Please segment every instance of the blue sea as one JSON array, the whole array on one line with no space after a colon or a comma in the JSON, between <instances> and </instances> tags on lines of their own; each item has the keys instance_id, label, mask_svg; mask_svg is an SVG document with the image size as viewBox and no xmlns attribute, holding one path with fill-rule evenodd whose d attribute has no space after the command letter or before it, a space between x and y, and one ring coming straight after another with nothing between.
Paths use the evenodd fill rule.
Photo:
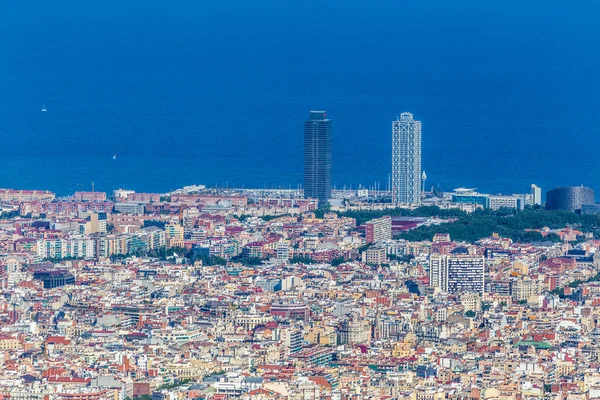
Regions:
<instances>
[{"instance_id":1,"label":"blue sea","mask_svg":"<svg viewBox=\"0 0 600 400\"><path fill-rule=\"evenodd\" d=\"M378 185L385 189L391 168L391 121L403 111L410 111L423 125L423 167L428 176L427 185L439 185L444 191L463 186L494 193L527 192L533 182L545 190L558 185L586 185L600 189L600 2L589 0L569 2L515 1L283 0L175 0L171 1L133 0L7 0L0 3L0 187L49 189L65 195L77 190L110 190L121 187L140 191L163 192L190 184L237 187L297 187L302 180L303 122L311 109L325 109L333 121L333 181L337 188Z\"/></svg>"}]
</instances>

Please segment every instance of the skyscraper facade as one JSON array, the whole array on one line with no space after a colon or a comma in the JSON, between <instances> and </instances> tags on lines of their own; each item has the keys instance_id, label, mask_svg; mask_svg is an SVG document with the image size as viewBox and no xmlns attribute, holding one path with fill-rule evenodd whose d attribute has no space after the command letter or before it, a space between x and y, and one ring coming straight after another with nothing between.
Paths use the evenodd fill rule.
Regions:
<instances>
[{"instance_id":1,"label":"skyscraper facade","mask_svg":"<svg viewBox=\"0 0 600 400\"><path fill-rule=\"evenodd\" d=\"M412 204L416 205L421 204L421 122L414 120L412 113L403 112L398 120L392 122L392 199L395 204Z\"/></svg>"},{"instance_id":2,"label":"skyscraper facade","mask_svg":"<svg viewBox=\"0 0 600 400\"><path fill-rule=\"evenodd\" d=\"M483 256L467 255L445 255L431 254L430 261L429 282L430 286L439 288L443 291L453 294L460 294L470 292L479 293L483 294L485 286L484 282L485 276L485 260Z\"/></svg>"},{"instance_id":3,"label":"skyscraper facade","mask_svg":"<svg viewBox=\"0 0 600 400\"><path fill-rule=\"evenodd\" d=\"M485 273L485 261L483 256L461 255L448 255L446 259L444 283L445 285L444 291L453 294L460 294L468 292L480 293L483 294L485 285L484 279Z\"/></svg>"},{"instance_id":4,"label":"skyscraper facade","mask_svg":"<svg viewBox=\"0 0 600 400\"><path fill-rule=\"evenodd\" d=\"M326 205L331 197L331 168L332 160L331 156L332 142L332 121L328 119L325 111L310 111L309 119L305 121L304 126L304 197L318 199L319 206Z\"/></svg>"}]
</instances>

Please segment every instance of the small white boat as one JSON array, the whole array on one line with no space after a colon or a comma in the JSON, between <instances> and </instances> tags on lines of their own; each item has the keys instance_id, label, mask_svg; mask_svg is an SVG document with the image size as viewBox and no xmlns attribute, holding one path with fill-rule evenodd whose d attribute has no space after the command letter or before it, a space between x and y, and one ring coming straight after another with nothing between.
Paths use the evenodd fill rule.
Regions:
<instances>
[{"instance_id":1,"label":"small white boat","mask_svg":"<svg viewBox=\"0 0 600 400\"><path fill-rule=\"evenodd\" d=\"M44 104L41 109L41 112L46 112L47 110Z\"/></svg>"},{"instance_id":2,"label":"small white boat","mask_svg":"<svg viewBox=\"0 0 600 400\"><path fill-rule=\"evenodd\" d=\"M117 158L116 155L117 154L113 155L113 159L116 159Z\"/></svg>"}]
</instances>

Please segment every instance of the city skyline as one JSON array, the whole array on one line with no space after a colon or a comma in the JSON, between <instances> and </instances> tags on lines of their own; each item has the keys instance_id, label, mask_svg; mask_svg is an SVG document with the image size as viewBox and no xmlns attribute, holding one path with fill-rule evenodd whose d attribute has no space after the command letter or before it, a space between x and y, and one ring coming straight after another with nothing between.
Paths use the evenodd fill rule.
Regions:
<instances>
[{"instance_id":1,"label":"city skyline","mask_svg":"<svg viewBox=\"0 0 600 400\"><path fill-rule=\"evenodd\" d=\"M86 2L71 0L56 2L5 1L0 16L0 395L4 400L600 400L600 207L593 188L600 189L599 86L600 2L418 2L347 0L283 1L145 1Z\"/></svg>"}]
</instances>

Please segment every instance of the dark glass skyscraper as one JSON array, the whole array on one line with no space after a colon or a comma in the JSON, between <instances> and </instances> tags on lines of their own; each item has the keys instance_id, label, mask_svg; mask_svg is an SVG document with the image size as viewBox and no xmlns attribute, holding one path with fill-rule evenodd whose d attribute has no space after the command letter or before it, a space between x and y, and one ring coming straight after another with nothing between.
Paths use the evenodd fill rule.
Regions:
<instances>
[{"instance_id":1,"label":"dark glass skyscraper","mask_svg":"<svg viewBox=\"0 0 600 400\"><path fill-rule=\"evenodd\" d=\"M328 119L325 111L311 111L308 120L305 121L304 128L304 194L306 198L311 198L318 199L320 206L326 205L331 196L331 173L332 121Z\"/></svg>"}]
</instances>

